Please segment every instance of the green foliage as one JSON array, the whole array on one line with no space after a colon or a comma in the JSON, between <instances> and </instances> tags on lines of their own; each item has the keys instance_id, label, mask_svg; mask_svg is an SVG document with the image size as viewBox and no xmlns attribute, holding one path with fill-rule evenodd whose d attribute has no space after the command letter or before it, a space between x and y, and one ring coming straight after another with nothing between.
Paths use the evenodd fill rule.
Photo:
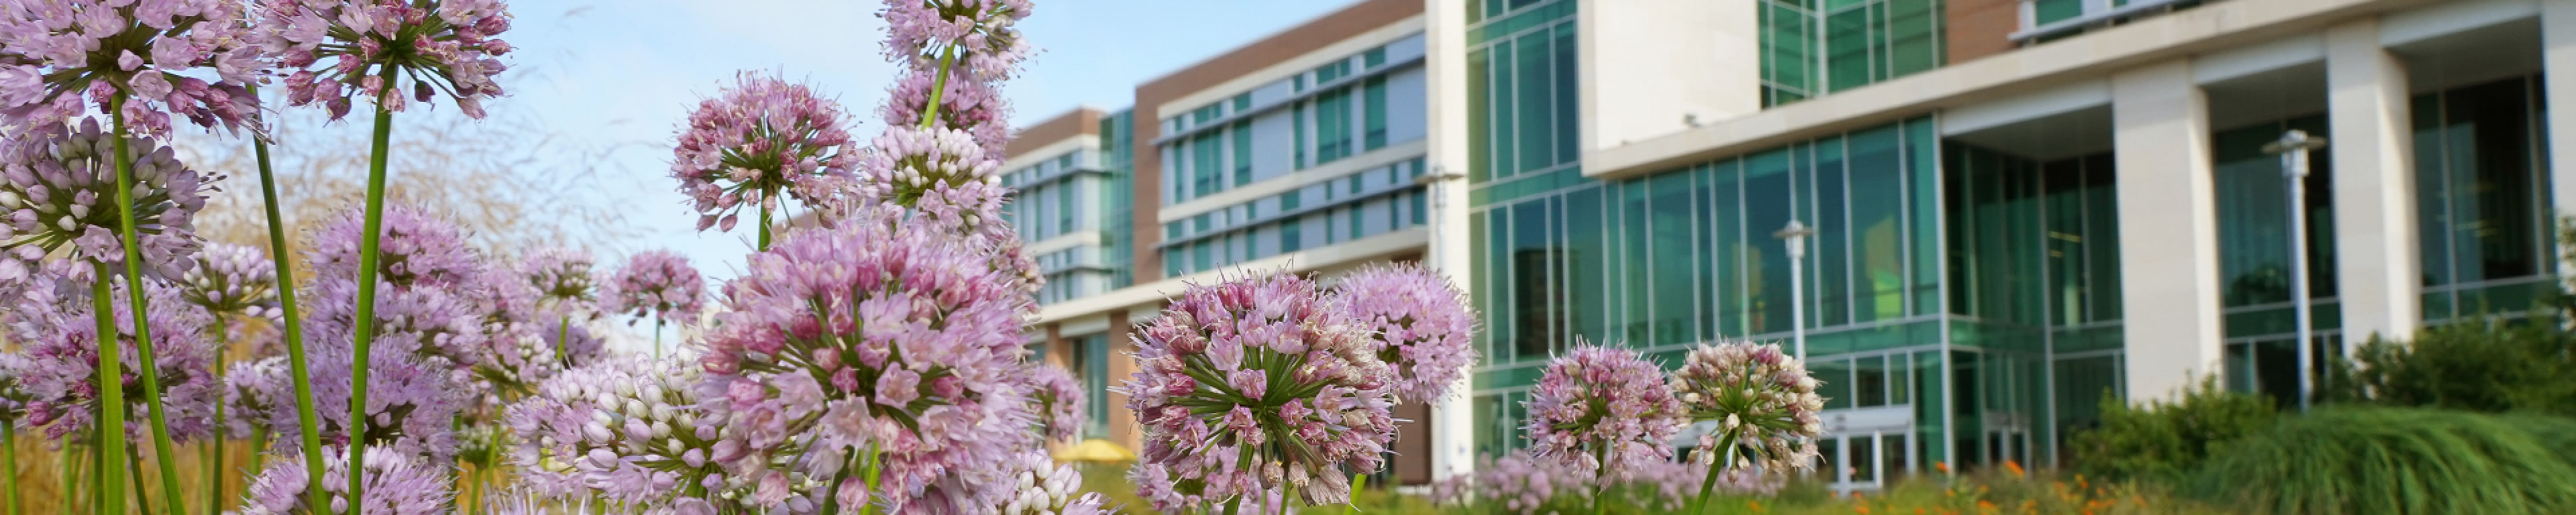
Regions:
<instances>
[{"instance_id":1,"label":"green foliage","mask_svg":"<svg viewBox=\"0 0 2576 515\"><path fill-rule=\"evenodd\" d=\"M2191 500L2174 497L2157 485L2138 483L2096 483L2081 475L2069 477L2038 471L2016 473L1999 467L1964 476L1918 476L1900 479L1881 491L1834 497L1816 481L1798 481L1774 496L1728 496L1713 500L1705 515L1782 515L1913 514L1938 515L2003 514L2179 515L2220 514L2229 512Z\"/></svg>"},{"instance_id":2,"label":"green foliage","mask_svg":"<svg viewBox=\"0 0 2576 515\"><path fill-rule=\"evenodd\" d=\"M2360 347L2347 367L2329 377L2330 398L2396 406L2412 406L2484 412L2526 411L2576 417L2576 374L2576 337L2548 322L2508 324L2482 319L2425 329L2414 342L2393 342L2374 338Z\"/></svg>"},{"instance_id":3,"label":"green foliage","mask_svg":"<svg viewBox=\"0 0 2576 515\"><path fill-rule=\"evenodd\" d=\"M2178 402L2133 406L2108 395L2102 402L2101 426L2073 434L2066 446L2077 471L2087 476L2113 480L2171 481L2181 478L2199 465L2218 444L2268 427L2277 416L2271 401L2260 396L2222 390L2214 377L2203 380L2198 387L2187 390Z\"/></svg>"},{"instance_id":4,"label":"green foliage","mask_svg":"<svg viewBox=\"0 0 2576 515\"><path fill-rule=\"evenodd\" d=\"M2537 416L2505 416L2409 408L2337 406L2290 418L2265 431L2223 447L2188 484L2192 495L2261 512L2291 514L2332 514L2355 513L2509 515L2576 512L2576 465L2568 454L2576 440L2576 423Z\"/></svg>"}]
</instances>

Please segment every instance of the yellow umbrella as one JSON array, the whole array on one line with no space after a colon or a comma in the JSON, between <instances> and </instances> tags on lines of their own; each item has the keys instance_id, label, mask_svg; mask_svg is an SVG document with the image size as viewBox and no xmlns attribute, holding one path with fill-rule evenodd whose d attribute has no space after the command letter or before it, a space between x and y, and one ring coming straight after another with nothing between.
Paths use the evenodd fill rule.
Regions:
<instances>
[{"instance_id":1,"label":"yellow umbrella","mask_svg":"<svg viewBox=\"0 0 2576 515\"><path fill-rule=\"evenodd\" d=\"M1079 444L1064 448L1056 452L1053 457L1057 462L1115 462L1132 461L1137 457L1128 450L1106 439L1088 439Z\"/></svg>"}]
</instances>

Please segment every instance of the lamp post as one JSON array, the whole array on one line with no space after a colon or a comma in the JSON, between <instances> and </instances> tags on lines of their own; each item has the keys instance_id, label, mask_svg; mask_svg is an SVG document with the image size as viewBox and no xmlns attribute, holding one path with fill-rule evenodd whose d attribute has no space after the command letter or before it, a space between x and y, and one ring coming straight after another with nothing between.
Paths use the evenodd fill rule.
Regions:
<instances>
[{"instance_id":1,"label":"lamp post","mask_svg":"<svg viewBox=\"0 0 2576 515\"><path fill-rule=\"evenodd\" d=\"M1806 239L1815 232L1800 221L1793 219L1784 227L1773 234L1774 237L1784 240L1792 279L1792 305L1793 344L1795 357L1802 363L1806 361L1807 349L1805 342L1803 284L1803 263Z\"/></svg>"},{"instance_id":2,"label":"lamp post","mask_svg":"<svg viewBox=\"0 0 2576 515\"><path fill-rule=\"evenodd\" d=\"M2304 206L2305 189L2303 180L2309 173L2309 152L2327 145L2325 138L2311 136L2300 130L2288 130L2277 141L2264 145L2262 151L2281 155L2287 194L2285 206L2289 225L2290 298L2294 311L2298 374L2298 406L2303 413L2310 407L2313 390L2314 347L2308 265L2307 216Z\"/></svg>"}]
</instances>

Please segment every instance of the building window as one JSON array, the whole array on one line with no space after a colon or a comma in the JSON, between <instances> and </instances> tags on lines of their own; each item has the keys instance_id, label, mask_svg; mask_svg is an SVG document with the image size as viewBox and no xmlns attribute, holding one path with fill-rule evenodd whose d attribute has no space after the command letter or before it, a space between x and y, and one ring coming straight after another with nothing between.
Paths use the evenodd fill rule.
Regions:
<instances>
[{"instance_id":1,"label":"building window","mask_svg":"<svg viewBox=\"0 0 2576 515\"><path fill-rule=\"evenodd\" d=\"M1362 54L1363 69L1373 69L1385 64L1387 53L1385 47L1381 46L1379 47L1370 49Z\"/></svg>"},{"instance_id":2,"label":"building window","mask_svg":"<svg viewBox=\"0 0 2576 515\"><path fill-rule=\"evenodd\" d=\"M1055 201L1058 218L1058 235L1070 233L1074 231L1076 227L1075 189L1069 184L1060 184L1055 187Z\"/></svg>"},{"instance_id":3,"label":"building window","mask_svg":"<svg viewBox=\"0 0 2576 515\"><path fill-rule=\"evenodd\" d=\"M1190 144L1193 160L1190 167L1193 183L1193 197L1206 196L1223 190L1226 186L1224 181L1221 142L1218 131L1210 131L1194 138Z\"/></svg>"},{"instance_id":4,"label":"building window","mask_svg":"<svg viewBox=\"0 0 2576 515\"><path fill-rule=\"evenodd\" d=\"M1316 98L1317 156L1316 165L1327 164L1349 155L1352 151L1350 134L1352 127L1351 120L1350 89L1342 88L1321 93Z\"/></svg>"},{"instance_id":5,"label":"building window","mask_svg":"<svg viewBox=\"0 0 2576 515\"><path fill-rule=\"evenodd\" d=\"M2425 320L2434 321L2487 314L2507 315L2526 312L2557 293L2555 281L2549 280L2555 260L2555 223L2548 196L2553 178L2537 157L2546 155L2545 135L2534 122L2543 115L2538 78L2530 75L2415 96L2412 109L2415 143L2415 173Z\"/></svg>"},{"instance_id":6,"label":"building window","mask_svg":"<svg viewBox=\"0 0 2576 515\"><path fill-rule=\"evenodd\" d=\"M1302 190L1291 190L1280 194L1279 199L1281 212L1292 212L1301 207L1301 198Z\"/></svg>"},{"instance_id":7,"label":"building window","mask_svg":"<svg viewBox=\"0 0 2576 515\"><path fill-rule=\"evenodd\" d=\"M1280 225L1280 236L1279 247L1283 253L1302 251L1302 216L1292 216L1283 220Z\"/></svg>"},{"instance_id":8,"label":"building window","mask_svg":"<svg viewBox=\"0 0 2576 515\"><path fill-rule=\"evenodd\" d=\"M1469 142L1468 175L1472 183L1553 169L1578 161L1577 135L1579 131L1575 30L1570 11L1564 20L1493 39L1469 51L1467 58Z\"/></svg>"},{"instance_id":9,"label":"building window","mask_svg":"<svg viewBox=\"0 0 2576 515\"><path fill-rule=\"evenodd\" d=\"M1302 170L1307 167L1307 157L1308 141L1307 137L1306 102L1302 100L1293 103L1291 111L1293 160L1293 169Z\"/></svg>"},{"instance_id":10,"label":"building window","mask_svg":"<svg viewBox=\"0 0 2576 515\"><path fill-rule=\"evenodd\" d=\"M1373 77L1364 81L1362 88L1364 150L1375 150L1387 145L1388 96L1384 77Z\"/></svg>"},{"instance_id":11,"label":"building window","mask_svg":"<svg viewBox=\"0 0 2576 515\"><path fill-rule=\"evenodd\" d=\"M1819 3L1815 0L1762 0L1759 16L1764 106L1778 105L1900 77L1939 67L1944 58L1941 0L1845 0Z\"/></svg>"},{"instance_id":12,"label":"building window","mask_svg":"<svg viewBox=\"0 0 2576 515\"><path fill-rule=\"evenodd\" d=\"M1253 141L1249 121L1237 121L1230 129L1233 148L1232 160L1234 185L1241 186L1251 183L1253 179L1252 164Z\"/></svg>"}]
</instances>

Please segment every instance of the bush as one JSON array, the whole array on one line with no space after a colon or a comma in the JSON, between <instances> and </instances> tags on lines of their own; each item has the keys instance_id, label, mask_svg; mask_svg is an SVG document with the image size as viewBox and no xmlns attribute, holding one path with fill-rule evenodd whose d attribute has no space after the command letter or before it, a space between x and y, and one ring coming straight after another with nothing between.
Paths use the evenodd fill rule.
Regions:
<instances>
[{"instance_id":1,"label":"bush","mask_svg":"<svg viewBox=\"0 0 2576 515\"><path fill-rule=\"evenodd\" d=\"M2203 380L2198 387L2186 391L2179 402L2133 406L2108 395L2102 402L2100 426L2073 434L2066 446L2076 470L2089 477L2110 480L2172 481L2181 479L2200 464L2218 444L2269 427L2276 416L2272 402L2260 396L2221 390L2214 377Z\"/></svg>"},{"instance_id":2,"label":"bush","mask_svg":"<svg viewBox=\"0 0 2576 515\"><path fill-rule=\"evenodd\" d=\"M2569 461L2569 444L2576 441L2576 423L2533 416L2505 416L2408 408L2340 406L2320 409L2304 416L2288 418L2273 428L2228 445L2211 459L2190 483L2190 493L2204 499L2269 513L2539 514L2576 512L2576 462Z\"/></svg>"},{"instance_id":3,"label":"bush","mask_svg":"<svg viewBox=\"0 0 2576 515\"><path fill-rule=\"evenodd\" d=\"M2545 317L2530 323L2504 324L2489 320L2469 321L2427 329L2414 342L2392 342L2374 338L2357 349L2351 363L2328 381L2333 398L2396 406L2411 406L2484 412L2526 411L2576 417L2576 379L2566 372L2576 369L2576 338Z\"/></svg>"}]
</instances>

